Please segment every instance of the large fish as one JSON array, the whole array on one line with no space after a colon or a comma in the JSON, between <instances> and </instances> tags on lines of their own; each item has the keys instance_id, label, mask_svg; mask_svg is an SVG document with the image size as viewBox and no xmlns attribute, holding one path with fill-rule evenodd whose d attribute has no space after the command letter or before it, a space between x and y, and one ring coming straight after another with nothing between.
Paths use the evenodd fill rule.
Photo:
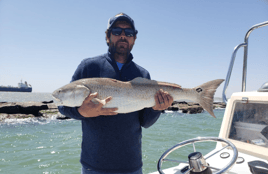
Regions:
<instances>
[{"instance_id":1,"label":"large fish","mask_svg":"<svg viewBox=\"0 0 268 174\"><path fill-rule=\"evenodd\" d=\"M87 78L78 80L64 86L54 91L52 95L55 99L57 104L72 107L77 107L81 106L85 98L91 93L98 92L98 97L93 99L92 100L95 104L97 100L104 103L104 108L113 108L117 106L118 110L114 112L123 113L127 113L143 109L144 108L152 107L155 105L155 101L154 97L155 93L161 89L167 92L173 97L174 101L183 99L188 100L199 103L204 109L214 117L213 108L213 102L214 94L217 88L224 80L220 79L214 80L203 84L194 88L183 88L179 85L165 82L161 82L153 80L149 80L144 78L139 77L132 80L133 81L124 82L113 79L107 78ZM112 95L112 100L106 104L104 99Z\"/></svg>"}]
</instances>

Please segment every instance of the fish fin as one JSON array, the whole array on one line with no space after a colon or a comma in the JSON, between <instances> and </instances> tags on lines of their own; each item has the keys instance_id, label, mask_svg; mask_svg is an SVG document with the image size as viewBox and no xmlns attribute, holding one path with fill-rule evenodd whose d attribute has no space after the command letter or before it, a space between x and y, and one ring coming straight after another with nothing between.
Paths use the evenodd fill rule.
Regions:
<instances>
[{"instance_id":1,"label":"fish fin","mask_svg":"<svg viewBox=\"0 0 268 174\"><path fill-rule=\"evenodd\" d=\"M162 86L166 86L176 88L180 88L181 90L181 86L174 83L160 82L158 80L158 85Z\"/></svg>"},{"instance_id":2,"label":"fish fin","mask_svg":"<svg viewBox=\"0 0 268 174\"><path fill-rule=\"evenodd\" d=\"M153 84L158 83L156 81L147 79L147 78L138 77L130 81L130 83L143 84Z\"/></svg>"},{"instance_id":3,"label":"fish fin","mask_svg":"<svg viewBox=\"0 0 268 174\"><path fill-rule=\"evenodd\" d=\"M106 79L116 83L121 82L123 82L115 79L107 78L106 78Z\"/></svg>"},{"instance_id":4,"label":"fish fin","mask_svg":"<svg viewBox=\"0 0 268 174\"><path fill-rule=\"evenodd\" d=\"M198 103L211 115L215 118L216 118L213 112L213 107L214 95L216 91L216 90L224 80L222 79L218 79L216 80L210 81L199 86L194 88L194 89L199 95Z\"/></svg>"},{"instance_id":5,"label":"fish fin","mask_svg":"<svg viewBox=\"0 0 268 174\"><path fill-rule=\"evenodd\" d=\"M139 77L136 78L129 82L131 83L134 84L132 83L137 84L141 84L145 85L143 84L152 85L167 86L175 88L181 88L181 86L173 83L163 82L156 81L154 80L150 80L145 78Z\"/></svg>"}]
</instances>

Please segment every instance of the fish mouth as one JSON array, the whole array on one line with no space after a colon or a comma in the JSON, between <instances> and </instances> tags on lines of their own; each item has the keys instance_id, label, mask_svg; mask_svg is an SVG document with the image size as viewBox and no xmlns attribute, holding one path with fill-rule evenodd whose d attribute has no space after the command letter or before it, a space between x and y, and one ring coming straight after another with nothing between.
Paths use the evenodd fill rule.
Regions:
<instances>
[{"instance_id":1,"label":"fish mouth","mask_svg":"<svg viewBox=\"0 0 268 174\"><path fill-rule=\"evenodd\" d=\"M55 104L62 104L62 101L58 98L56 97L52 94L53 99Z\"/></svg>"},{"instance_id":2,"label":"fish mouth","mask_svg":"<svg viewBox=\"0 0 268 174\"><path fill-rule=\"evenodd\" d=\"M61 100L57 98L53 97L56 102L61 102Z\"/></svg>"}]
</instances>

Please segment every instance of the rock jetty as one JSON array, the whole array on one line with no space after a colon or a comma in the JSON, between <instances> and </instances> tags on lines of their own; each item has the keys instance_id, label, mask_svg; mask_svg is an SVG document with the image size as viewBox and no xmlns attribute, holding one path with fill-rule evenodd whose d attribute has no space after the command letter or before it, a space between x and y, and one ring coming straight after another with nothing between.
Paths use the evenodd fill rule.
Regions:
<instances>
[{"instance_id":1,"label":"rock jetty","mask_svg":"<svg viewBox=\"0 0 268 174\"><path fill-rule=\"evenodd\" d=\"M204 111L204 110L198 103L186 102L184 101L180 102L176 102L176 101L171 104L173 105L166 110L171 111L181 111L182 113L193 114L200 113ZM227 105L223 102L214 102L213 105L214 109L219 108L225 108L226 106Z\"/></svg>"},{"instance_id":2,"label":"rock jetty","mask_svg":"<svg viewBox=\"0 0 268 174\"><path fill-rule=\"evenodd\" d=\"M4 121L6 119L20 119L32 117L49 118L55 115L57 119L68 119L68 117L66 117L59 113L57 106L52 102L54 101L46 101L42 102L0 102L0 122ZM185 102L173 102L172 106L167 109L167 110L172 111L180 111L183 113L192 114L199 113L203 112L203 108L198 104L197 103ZM215 102L214 104L214 108L224 108L226 107L225 103L219 102Z\"/></svg>"},{"instance_id":3,"label":"rock jetty","mask_svg":"<svg viewBox=\"0 0 268 174\"><path fill-rule=\"evenodd\" d=\"M67 118L59 113L57 106L53 103L53 101L46 101L42 102L0 102L0 122L4 121L6 119L20 119L34 117L38 117L49 118L56 115L57 120L58 119L62 119Z\"/></svg>"}]
</instances>

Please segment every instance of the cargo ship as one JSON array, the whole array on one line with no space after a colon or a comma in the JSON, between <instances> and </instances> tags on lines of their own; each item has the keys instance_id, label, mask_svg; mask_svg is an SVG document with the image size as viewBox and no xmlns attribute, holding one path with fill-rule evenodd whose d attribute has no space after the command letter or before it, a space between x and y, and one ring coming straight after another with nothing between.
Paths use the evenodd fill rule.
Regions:
<instances>
[{"instance_id":1,"label":"cargo ship","mask_svg":"<svg viewBox=\"0 0 268 174\"><path fill-rule=\"evenodd\" d=\"M31 85L26 82L26 80L23 84L22 79L20 83L18 83L18 87L6 86L0 86L0 92L3 92L1 91L6 92L32 92L32 88Z\"/></svg>"}]
</instances>

